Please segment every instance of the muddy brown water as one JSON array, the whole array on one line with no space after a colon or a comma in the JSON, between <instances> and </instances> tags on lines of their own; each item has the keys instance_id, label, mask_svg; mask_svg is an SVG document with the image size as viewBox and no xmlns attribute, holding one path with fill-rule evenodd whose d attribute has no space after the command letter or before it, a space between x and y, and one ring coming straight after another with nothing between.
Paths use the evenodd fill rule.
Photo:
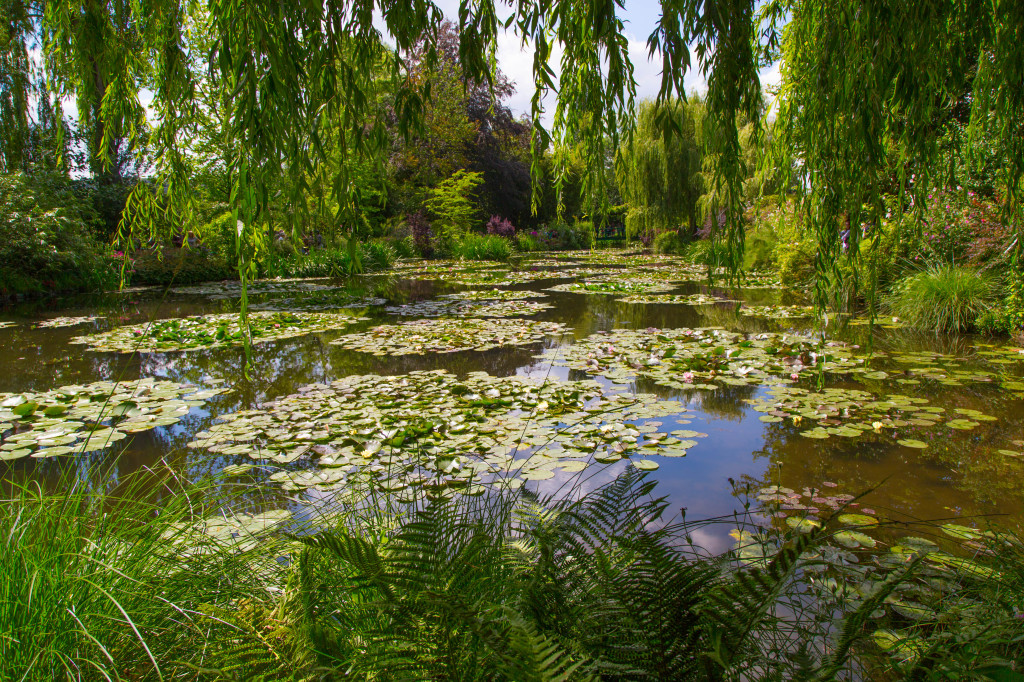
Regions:
<instances>
[{"instance_id":1,"label":"muddy brown water","mask_svg":"<svg viewBox=\"0 0 1024 682\"><path fill-rule=\"evenodd\" d=\"M220 379L234 390L192 410L180 423L141 433L94 454L0 463L0 478L8 482L38 480L55 485L71 475L89 485L112 487L128 474L165 462L192 478L215 473L227 464L250 463L248 456L222 456L184 446L220 415L257 406L264 401L295 392L300 386L354 374L399 374L418 369L445 369L458 374L481 370L497 376L523 375L569 379L586 378L583 372L553 366L534 358L543 348L567 344L600 330L718 326L748 332L807 329L806 322L752 318L739 315L734 305L704 307L618 303L613 296L547 292L554 307L534 317L566 323L573 332L534 346L422 356L378 357L329 345L331 339L367 326L404 319L371 307L371 320L357 327L256 345L249 379L245 378L242 348L133 355L90 351L67 342L73 337L118 326L159 319L237 310L237 301L153 290L29 301L0 308L0 320L17 324L0 329L0 392L45 391L61 385L158 377L205 386ZM684 427L708 433L684 458L659 458L658 494L667 495L675 512L685 506L688 518L723 516L742 509L744 487L778 484L797 489L835 482L834 491L856 494L873 488L863 502L890 518L987 522L1018 527L1024 517L1024 460L997 453L1024 437L1024 401L995 385L948 386L926 381L912 387L846 377L825 385L924 397L937 407L975 409L998 418L966 432L943 427L910 437L926 439L929 447L918 451L884 439L836 438L814 440L802 437L790 422L764 423L746 400L767 394L766 386L725 387L712 392L672 390L642 379L629 384L629 389L685 402L691 423ZM973 367L975 352L992 339L967 336L938 336L901 330L850 328L838 334L849 341L891 352L936 351L967 358L964 367ZM363 278L355 286L401 304L467 288L438 281L413 281L397 275ZM280 491L263 470L248 478L259 506L291 504L295 498ZM775 290L727 290L732 296L756 304L796 302L795 295ZM54 316L101 315L101 320L68 328L33 328L34 323ZM626 463L588 468L588 487L612 479ZM724 549L732 540L710 529L695 540L711 549ZM548 279L508 288L540 290L566 280L570 266ZM1024 371L1024 359L997 366L1002 375L1018 380ZM693 283L680 286L675 293L714 292L718 289ZM558 481L541 481L541 490L554 489ZM885 359L871 364L885 369Z\"/></svg>"}]
</instances>

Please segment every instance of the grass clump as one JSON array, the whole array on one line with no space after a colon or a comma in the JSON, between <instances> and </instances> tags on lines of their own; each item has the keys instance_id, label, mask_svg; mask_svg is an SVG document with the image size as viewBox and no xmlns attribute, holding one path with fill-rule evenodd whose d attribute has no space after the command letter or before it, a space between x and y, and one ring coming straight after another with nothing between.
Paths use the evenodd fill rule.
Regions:
<instances>
[{"instance_id":1,"label":"grass clump","mask_svg":"<svg viewBox=\"0 0 1024 682\"><path fill-rule=\"evenodd\" d=\"M453 245L453 256L467 260L482 261L506 261L513 255L513 249L511 241L504 237L496 235L480 235L471 233L466 235L459 241Z\"/></svg>"},{"instance_id":2,"label":"grass clump","mask_svg":"<svg viewBox=\"0 0 1024 682\"><path fill-rule=\"evenodd\" d=\"M940 332L964 332L975 328L977 319L992 307L996 293L995 287L990 277L973 269L949 264L936 264L899 281L885 298L884 303L888 313L901 319L904 323L919 329Z\"/></svg>"}]
</instances>

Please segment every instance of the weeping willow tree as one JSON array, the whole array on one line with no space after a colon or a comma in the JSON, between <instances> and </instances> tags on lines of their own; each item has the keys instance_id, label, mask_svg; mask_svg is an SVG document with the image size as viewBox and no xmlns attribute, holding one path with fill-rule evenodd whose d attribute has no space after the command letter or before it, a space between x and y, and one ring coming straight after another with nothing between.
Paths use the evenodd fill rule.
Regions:
<instances>
[{"instance_id":1,"label":"weeping willow tree","mask_svg":"<svg viewBox=\"0 0 1024 682\"><path fill-rule=\"evenodd\" d=\"M958 107L968 109L973 132L996 128L1005 157L1000 180L1005 217L1017 235L1013 265L1018 288L1021 276L1022 174L1024 170L1024 4L1016 0L925 0L910 3L885 0L809 0L768 3L761 17L767 32L788 16L778 49L783 80L774 132L776 158L797 157L804 227L816 236L817 248L815 298L823 308L841 283L841 230L848 229L852 255L861 253L856 244L864 238L876 241L869 253L876 253L886 194L897 193L906 209L923 209L930 191L941 179L939 135Z\"/></svg>"},{"instance_id":2,"label":"weeping willow tree","mask_svg":"<svg viewBox=\"0 0 1024 682\"><path fill-rule=\"evenodd\" d=\"M693 97L686 102L676 101L661 103L646 100L638 107L636 124L632 134L618 150L615 166L617 183L627 208L625 220L627 234L631 239L644 234L652 236L674 229L685 239L692 239L697 231L699 216L698 203L703 193L703 158L699 134L703 119L702 102Z\"/></svg>"},{"instance_id":3,"label":"weeping willow tree","mask_svg":"<svg viewBox=\"0 0 1024 682\"><path fill-rule=\"evenodd\" d=\"M330 154L354 162L335 165L329 185L340 223L359 212L356 161L383 153L389 131L377 111L382 91L403 136L422 126L430 82L408 78L413 50L426 69L437 64L443 14L431 1L330 0L271 4L229 0L207 0L211 49L202 51L185 27L199 0L22 0L40 16L15 29L40 31L48 88L65 99L76 98L80 116L92 125L91 159L111 173L117 150L128 149L154 177L136 188L126 210L126 230L187 229L197 216L187 141L202 119L201 92L192 63L204 59L220 91L231 209L237 222L240 271L244 280L275 219L301 224L308 185ZM886 192L893 187L920 208L938 152L934 139L953 98L969 107L973 130L996 131L1007 158L1001 172L1001 196L1008 219L1021 231L1021 178L1024 173L1024 4L1016 0L772 0L755 12L755 0L661 0L661 17L647 41L649 56L661 65L660 104L685 98L684 77L694 69L705 79L705 194L714 196L727 219L711 224L736 268L743 248L743 184L748 175L739 123L758 120L766 108L758 70L780 58L783 81L771 138L779 159L795 159L806 226L818 237L818 302L827 303L828 282L840 276L840 223L877 225ZM533 52L532 169L534 206L543 194L541 157L545 149L582 149L589 161L583 194L595 198L594 183L605 182L607 154L634 119L635 84L620 0L463 0L458 8L459 58L467 82L494 83L498 36L509 29ZM553 125L543 125L545 94L555 93ZM556 186L564 187L567 164L555 156ZM18 41L5 40L5 64L17 59ZM274 218L273 202L285 202L296 209ZM762 138L764 122L749 132L755 146ZM28 99L13 97L14 121ZM326 146L327 130L346 130ZM671 131L683 127L666 117L662 124ZM148 111L139 96L153 93ZM18 135L16 125L3 128L8 137ZM1020 273L1020 240L1014 263Z\"/></svg>"}]
</instances>

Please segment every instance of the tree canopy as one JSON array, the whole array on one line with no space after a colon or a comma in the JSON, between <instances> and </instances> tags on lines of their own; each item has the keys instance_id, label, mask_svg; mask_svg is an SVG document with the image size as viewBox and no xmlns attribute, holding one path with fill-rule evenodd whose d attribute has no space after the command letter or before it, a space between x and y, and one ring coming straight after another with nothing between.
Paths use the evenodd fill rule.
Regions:
<instances>
[{"instance_id":1,"label":"tree canopy","mask_svg":"<svg viewBox=\"0 0 1024 682\"><path fill-rule=\"evenodd\" d=\"M606 182L608 153L633 133L636 85L628 52L624 2L463 0L459 7L456 32L445 28L443 12L429 0L406 3L347 0L270 4L212 0L207 4L180 1L6 0L0 44L0 129L5 167L18 166L30 151L30 101L43 99L61 121L61 105L74 96L94 175L117 178L131 162L154 178L135 187L127 212L135 226L186 225L195 220L192 140L215 114L229 206L252 248L270 228L272 196L284 196L294 208L283 220L301 223L311 182L323 182L339 217L355 217L361 210L360 183L368 161L384 159L394 134L412 137L431 125L428 107L446 97L437 78L417 78L416 73L437 73L457 51L459 71L472 112L467 130L487 131L485 95L499 94L508 86L496 73L497 38L509 29L533 51L533 95L529 132L534 207L542 198L543 156L546 150L582 150L587 167L580 196L600 197L593 184ZM834 272L840 248L837 222L874 224L880 215L883 193L896 190L920 207L930 182L929 169L950 150L937 142L951 120L965 121L964 145L984 138L1006 151L997 178L1005 210L1019 230L1024 166L1024 5L1016 0L773 0L760 6L752 0L662 0L660 19L647 41L650 58L661 64L660 106L685 98L684 77L694 69L705 79L703 130L706 188L728 217L719 235L733 253L742 249L742 183L750 176L740 133L743 123L755 122L751 136L769 136L776 153L760 159L763 164L796 162L805 223L818 235L820 275ZM781 60L782 88L769 109L758 77L759 68ZM560 188L570 172L566 155L552 156ZM676 115L659 120L668 136L687 129ZM544 97L555 94L552 125L544 126ZM28 55L39 45L44 58L36 65ZM551 62L557 46L563 52L559 65Z\"/></svg>"}]
</instances>

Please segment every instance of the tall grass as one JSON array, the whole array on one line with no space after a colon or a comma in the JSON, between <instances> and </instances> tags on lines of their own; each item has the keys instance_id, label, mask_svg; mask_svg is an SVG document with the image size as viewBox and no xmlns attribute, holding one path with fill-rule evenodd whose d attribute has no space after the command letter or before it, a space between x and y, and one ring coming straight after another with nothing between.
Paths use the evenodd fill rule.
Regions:
<instances>
[{"instance_id":1,"label":"tall grass","mask_svg":"<svg viewBox=\"0 0 1024 682\"><path fill-rule=\"evenodd\" d=\"M470 233L454 244L452 248L454 257L467 260L488 261L507 261L514 251L510 239L495 235L481 235Z\"/></svg>"},{"instance_id":2,"label":"tall grass","mask_svg":"<svg viewBox=\"0 0 1024 682\"><path fill-rule=\"evenodd\" d=\"M0 680L166 679L193 672L206 663L211 640L233 637L234 627L203 612L247 600L269 602L266 551L195 532L199 496L213 492L205 486L187 486L168 496L169 490L146 492L141 476L129 483L118 498L87 490L71 476L61 482L69 487L52 494L32 485L17 488L0 510Z\"/></svg>"},{"instance_id":3,"label":"tall grass","mask_svg":"<svg viewBox=\"0 0 1024 682\"><path fill-rule=\"evenodd\" d=\"M909 276L897 283L883 300L884 309L912 327L939 332L963 332L974 328L977 318L991 307L996 297L995 286L989 277L973 269L947 264L934 264L924 270Z\"/></svg>"},{"instance_id":4,"label":"tall grass","mask_svg":"<svg viewBox=\"0 0 1024 682\"><path fill-rule=\"evenodd\" d=\"M967 679L980 669L1006 680L1024 651L1024 556L1019 539L1003 535L984 536L999 571L969 561L954 592L941 591L941 603L957 616L897 623L896 636L912 643L913 658L888 654L872 644L875 615L890 598L925 600L911 583L922 557L900 562L884 580L868 586L842 583L854 600L814 604L828 589L829 521L808 533L782 532L751 561L751 554L708 556L689 543L690 535L708 528L667 518L668 505L645 476L629 466L617 479L589 493L565 489L557 500L504 489L450 499L423 496L408 504L351 489L311 526L288 534L238 524L238 537L209 522L220 487L174 483L149 493L139 478L116 498L71 485L52 494L21 487L0 509L0 679L241 679L245 680L398 679L520 680L653 679L676 680L788 679L831 680L846 674L868 679L876 669L888 679Z\"/></svg>"}]
</instances>

